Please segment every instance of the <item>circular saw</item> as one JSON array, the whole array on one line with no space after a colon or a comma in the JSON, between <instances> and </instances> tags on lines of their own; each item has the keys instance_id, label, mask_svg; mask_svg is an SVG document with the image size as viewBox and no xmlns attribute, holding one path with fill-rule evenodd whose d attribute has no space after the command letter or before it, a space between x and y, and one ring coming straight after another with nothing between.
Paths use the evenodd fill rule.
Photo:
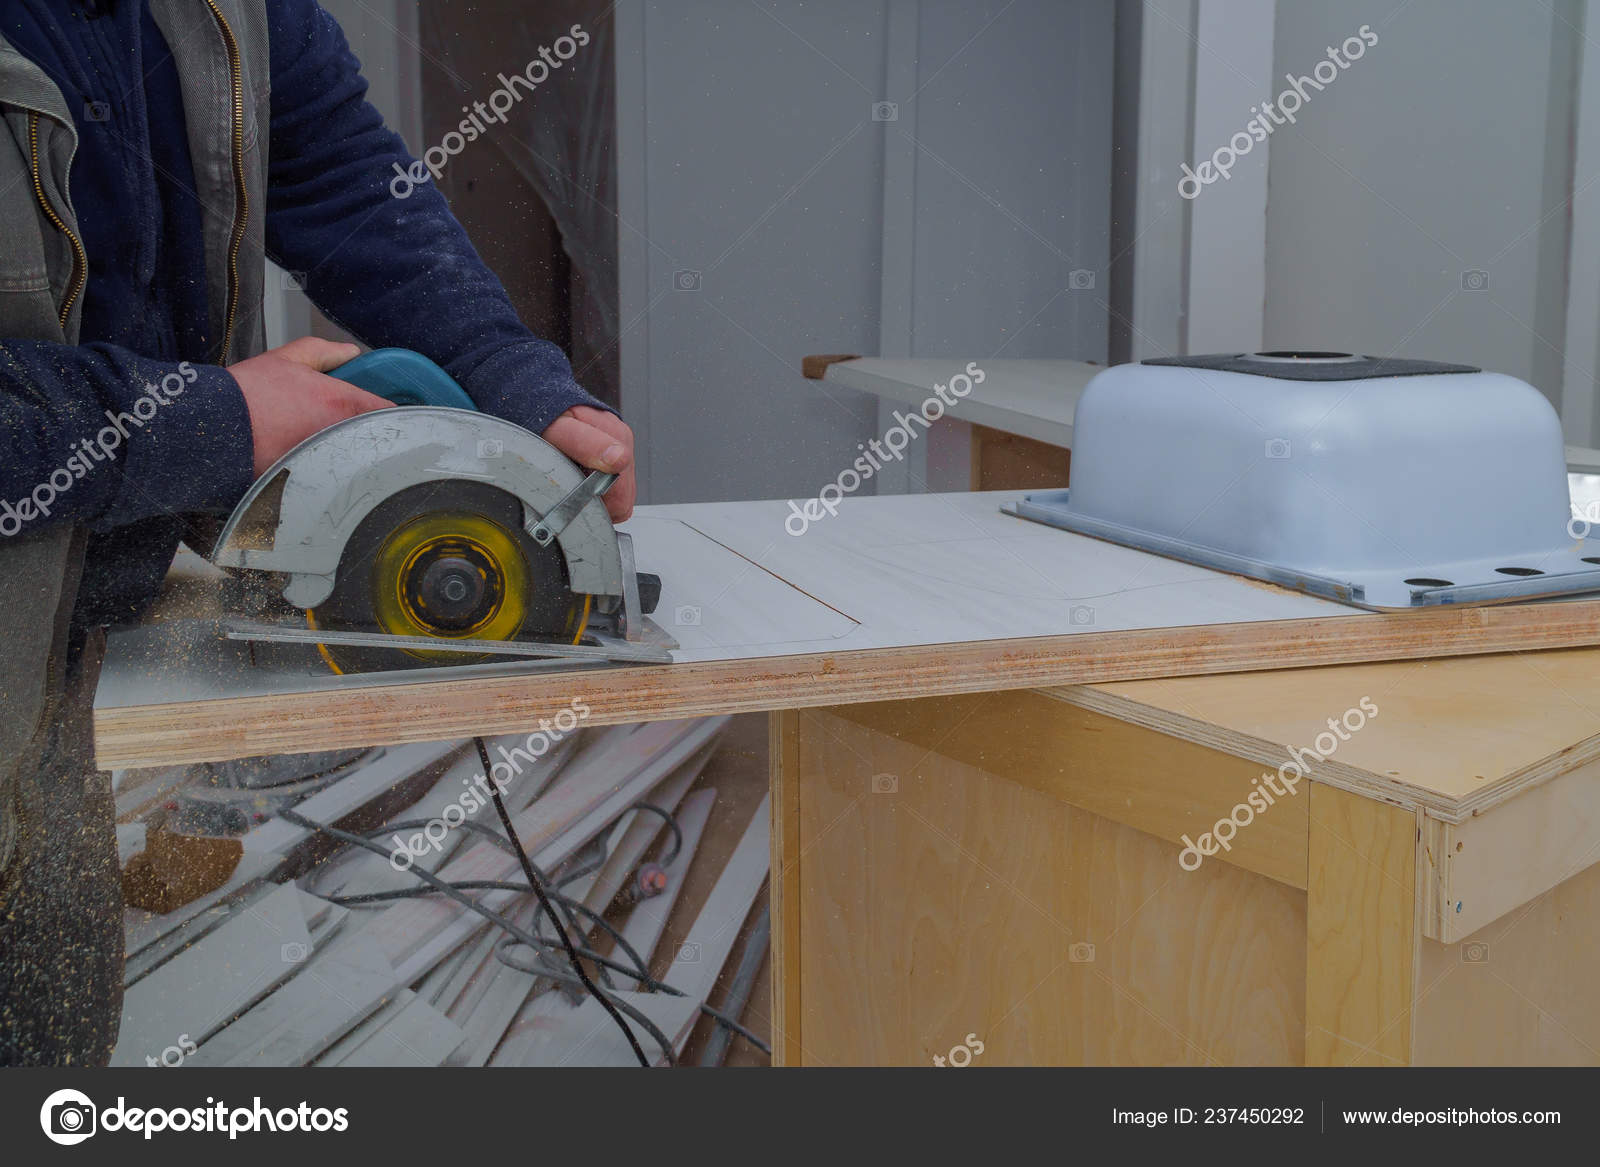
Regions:
<instances>
[{"instance_id":1,"label":"circular saw","mask_svg":"<svg viewBox=\"0 0 1600 1167\"><path fill-rule=\"evenodd\" d=\"M366 354L330 374L394 402L399 407L366 413L324 429L289 452L257 481L226 522L211 553L214 563L248 579L254 589L301 613L299 621L229 619L223 629L231 639L312 644L331 668L342 673L469 664L516 657L562 660L668 661L673 643L647 616L659 598L660 580L635 569L630 538L613 527L602 500L616 475L584 472L547 442L517 425L477 412L463 390L438 365L408 350L385 349Z\"/></svg>"}]
</instances>

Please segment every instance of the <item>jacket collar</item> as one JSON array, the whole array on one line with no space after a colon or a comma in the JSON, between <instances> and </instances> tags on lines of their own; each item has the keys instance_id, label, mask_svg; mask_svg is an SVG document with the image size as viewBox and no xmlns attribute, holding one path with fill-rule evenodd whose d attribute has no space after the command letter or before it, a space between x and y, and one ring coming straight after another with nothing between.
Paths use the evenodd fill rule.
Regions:
<instances>
[{"instance_id":1,"label":"jacket collar","mask_svg":"<svg viewBox=\"0 0 1600 1167\"><path fill-rule=\"evenodd\" d=\"M76 137L76 131L71 113L59 89L49 78L42 69L11 46L4 37L0 35L0 103L16 105L49 116L62 123Z\"/></svg>"}]
</instances>

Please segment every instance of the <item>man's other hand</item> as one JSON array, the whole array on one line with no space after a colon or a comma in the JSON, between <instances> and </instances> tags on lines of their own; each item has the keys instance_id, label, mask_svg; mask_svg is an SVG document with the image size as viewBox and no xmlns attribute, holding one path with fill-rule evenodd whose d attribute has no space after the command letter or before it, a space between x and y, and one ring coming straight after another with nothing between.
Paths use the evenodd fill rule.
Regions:
<instances>
[{"instance_id":1,"label":"man's other hand","mask_svg":"<svg viewBox=\"0 0 1600 1167\"><path fill-rule=\"evenodd\" d=\"M622 522L632 514L637 493L633 456L634 440L631 429L615 414L589 406L577 405L557 417L544 432L543 437L560 451L586 469L617 473L620 478L602 498L613 522Z\"/></svg>"},{"instance_id":2,"label":"man's other hand","mask_svg":"<svg viewBox=\"0 0 1600 1167\"><path fill-rule=\"evenodd\" d=\"M392 405L388 401L325 374L360 355L358 345L333 342L314 337L304 337L227 367L244 396L252 426L254 473L259 478L277 460L307 438L337 422Z\"/></svg>"}]
</instances>

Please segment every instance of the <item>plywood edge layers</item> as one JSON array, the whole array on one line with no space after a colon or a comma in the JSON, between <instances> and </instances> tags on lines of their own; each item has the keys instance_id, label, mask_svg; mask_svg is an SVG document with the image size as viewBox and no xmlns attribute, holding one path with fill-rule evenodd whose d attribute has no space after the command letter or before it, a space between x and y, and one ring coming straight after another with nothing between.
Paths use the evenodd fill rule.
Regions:
<instances>
[{"instance_id":1,"label":"plywood edge layers","mask_svg":"<svg viewBox=\"0 0 1600 1167\"><path fill-rule=\"evenodd\" d=\"M595 725L976 692L1349 663L1495 653L1600 644L1600 601L1452 609L1396 615L1363 614L887 648L434 682L100 709L95 718L97 762L104 769L216 761L240 757L412 742L524 730L553 715L580 694L592 709L587 723Z\"/></svg>"},{"instance_id":2,"label":"plywood edge layers","mask_svg":"<svg viewBox=\"0 0 1600 1167\"><path fill-rule=\"evenodd\" d=\"M1424 936L1442 943L1457 943L1539 898L1600 861L1600 761L1593 761L1557 776L1483 813L1453 824L1427 816L1422 840L1427 862L1424 874Z\"/></svg>"}]
</instances>

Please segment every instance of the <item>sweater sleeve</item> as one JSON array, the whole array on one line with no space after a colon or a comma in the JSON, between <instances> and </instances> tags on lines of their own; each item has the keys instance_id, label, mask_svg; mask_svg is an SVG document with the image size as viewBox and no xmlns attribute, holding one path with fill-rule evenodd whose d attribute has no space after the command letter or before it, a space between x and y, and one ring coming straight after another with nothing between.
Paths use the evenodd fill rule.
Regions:
<instances>
[{"instance_id":1,"label":"sweater sleeve","mask_svg":"<svg viewBox=\"0 0 1600 1167\"><path fill-rule=\"evenodd\" d=\"M247 408L233 378L221 367L149 360L116 345L94 343L75 346L32 340L0 339L0 523L0 538L71 521L102 531L166 513L226 512L249 487L253 468L251 431Z\"/></svg>"},{"instance_id":2,"label":"sweater sleeve","mask_svg":"<svg viewBox=\"0 0 1600 1167\"><path fill-rule=\"evenodd\" d=\"M301 276L309 296L329 317L373 347L400 346L421 352L448 370L480 408L538 433L574 404L605 407L578 385L560 347L536 337L521 323L502 285L484 264L432 181L414 182L407 176L424 173L365 97L367 86L338 24L315 0L279 0L269 6L272 89L266 233L268 253L284 268Z\"/></svg>"}]
</instances>

